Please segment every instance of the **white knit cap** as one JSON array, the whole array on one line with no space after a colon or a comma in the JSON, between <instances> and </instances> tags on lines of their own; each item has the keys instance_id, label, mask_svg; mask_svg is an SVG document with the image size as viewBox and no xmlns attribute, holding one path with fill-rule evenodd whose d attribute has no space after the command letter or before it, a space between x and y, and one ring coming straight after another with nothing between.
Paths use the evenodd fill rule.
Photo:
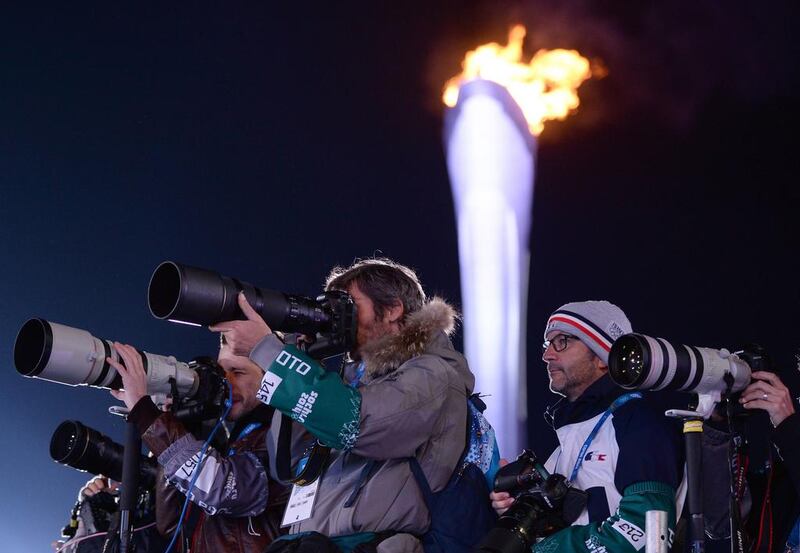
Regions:
<instances>
[{"instance_id":1,"label":"white knit cap","mask_svg":"<svg viewBox=\"0 0 800 553\"><path fill-rule=\"evenodd\" d=\"M544 333L545 339L551 331L558 330L578 338L607 365L609 352L614 341L622 335L633 332L631 324L624 312L617 306L606 300L567 303L556 310L548 319Z\"/></svg>"}]
</instances>

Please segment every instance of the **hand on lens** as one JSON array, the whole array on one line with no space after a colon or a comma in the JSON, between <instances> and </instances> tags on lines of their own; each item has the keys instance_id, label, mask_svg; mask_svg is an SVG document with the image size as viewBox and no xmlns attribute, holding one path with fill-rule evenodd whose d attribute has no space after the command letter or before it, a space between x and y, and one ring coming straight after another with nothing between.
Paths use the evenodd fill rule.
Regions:
<instances>
[{"instance_id":1,"label":"hand on lens","mask_svg":"<svg viewBox=\"0 0 800 553\"><path fill-rule=\"evenodd\" d=\"M108 363L117 370L122 379L123 386L123 390L111 390L111 394L117 399L123 401L128 409L131 410L141 398L147 395L147 379L141 356L137 350L131 346L115 342L112 344L120 357L122 363L111 358L107 358Z\"/></svg>"},{"instance_id":2,"label":"hand on lens","mask_svg":"<svg viewBox=\"0 0 800 553\"><path fill-rule=\"evenodd\" d=\"M490 496L492 507L497 513L499 515L503 514L514 502L516 500L507 492L499 492L491 491ZM501 467L508 464L508 460L501 458L499 462Z\"/></svg>"},{"instance_id":3,"label":"hand on lens","mask_svg":"<svg viewBox=\"0 0 800 553\"><path fill-rule=\"evenodd\" d=\"M116 492L119 485L115 482L110 481L108 478L102 475L97 475L97 476L88 481L85 486L81 489L79 493L81 497L91 497L100 492L106 491L107 492Z\"/></svg>"},{"instance_id":4,"label":"hand on lens","mask_svg":"<svg viewBox=\"0 0 800 553\"><path fill-rule=\"evenodd\" d=\"M272 332L264 320L249 304L244 294L240 292L237 299L239 306L246 318L244 321L239 320L223 322L210 326L209 330L222 333L222 345L230 350L233 355L248 357L255 345Z\"/></svg>"},{"instance_id":5,"label":"hand on lens","mask_svg":"<svg viewBox=\"0 0 800 553\"><path fill-rule=\"evenodd\" d=\"M739 401L747 409L762 409L768 412L773 426L777 427L781 422L795 411L789 391L776 374L764 371L757 371L752 373L752 380L750 385L743 391Z\"/></svg>"},{"instance_id":6,"label":"hand on lens","mask_svg":"<svg viewBox=\"0 0 800 553\"><path fill-rule=\"evenodd\" d=\"M514 502L515 500L508 492L496 492L492 491L490 496L492 507L497 513L498 515L502 515Z\"/></svg>"}]
</instances>

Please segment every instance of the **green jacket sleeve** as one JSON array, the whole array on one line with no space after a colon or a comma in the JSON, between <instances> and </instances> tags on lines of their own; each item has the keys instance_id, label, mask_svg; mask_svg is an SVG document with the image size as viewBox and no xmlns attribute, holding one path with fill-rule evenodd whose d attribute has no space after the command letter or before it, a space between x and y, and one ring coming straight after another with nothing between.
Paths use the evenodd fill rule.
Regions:
<instances>
[{"instance_id":1,"label":"green jacket sleeve","mask_svg":"<svg viewBox=\"0 0 800 553\"><path fill-rule=\"evenodd\" d=\"M675 525L675 492L673 488L661 482L641 482L632 485L625 489L616 513L602 522L579 526L571 526L555 533L537 544L531 549L535 553L551 553L557 551L608 553L631 553L645 550L645 520L646 512L652 510L666 511L668 515L668 539L671 546Z\"/></svg>"},{"instance_id":2,"label":"green jacket sleeve","mask_svg":"<svg viewBox=\"0 0 800 553\"><path fill-rule=\"evenodd\" d=\"M253 351L250 358L266 370L256 397L262 402L273 407L302 425L322 443L336 449L351 449L358 438L361 398L358 391L344 384L337 373L325 371L318 362L293 345L284 345L272 336L267 336Z\"/></svg>"}]
</instances>

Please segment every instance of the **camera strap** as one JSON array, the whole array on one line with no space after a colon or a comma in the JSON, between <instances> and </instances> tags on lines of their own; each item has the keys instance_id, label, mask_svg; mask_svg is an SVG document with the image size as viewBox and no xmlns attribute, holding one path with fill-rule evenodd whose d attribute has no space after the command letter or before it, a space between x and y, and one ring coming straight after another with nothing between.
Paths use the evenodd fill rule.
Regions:
<instances>
[{"instance_id":1,"label":"camera strap","mask_svg":"<svg viewBox=\"0 0 800 553\"><path fill-rule=\"evenodd\" d=\"M276 471L280 480L301 486L307 485L315 481L323 471L330 455L330 448L316 441L308 454L301 463L299 472L293 476L291 469L291 450L292 418L282 414L278 438L278 444L276 458Z\"/></svg>"},{"instance_id":2,"label":"camera strap","mask_svg":"<svg viewBox=\"0 0 800 553\"><path fill-rule=\"evenodd\" d=\"M318 439L299 463L299 472L293 476L291 469L291 449L292 419L282 413L278 441L276 460L276 469L278 477L283 481L300 486L305 486L314 482L323 472L329 459L331 448L323 445ZM359 387L365 371L365 365L362 361L356 368L354 378L348 385L354 389Z\"/></svg>"},{"instance_id":3,"label":"camera strap","mask_svg":"<svg viewBox=\"0 0 800 553\"><path fill-rule=\"evenodd\" d=\"M607 418L618 408L632 399L638 399L642 398L641 392L631 392L618 397L608 408L597 422L583 444L579 452L577 459L570 477L570 481L574 482L589 447Z\"/></svg>"}]
</instances>

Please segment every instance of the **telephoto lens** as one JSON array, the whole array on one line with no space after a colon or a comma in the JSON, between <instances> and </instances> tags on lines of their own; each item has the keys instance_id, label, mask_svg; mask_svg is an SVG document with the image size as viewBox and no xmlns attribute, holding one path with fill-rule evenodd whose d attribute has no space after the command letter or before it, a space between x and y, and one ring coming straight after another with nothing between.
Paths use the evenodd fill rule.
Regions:
<instances>
[{"instance_id":1,"label":"telephoto lens","mask_svg":"<svg viewBox=\"0 0 800 553\"><path fill-rule=\"evenodd\" d=\"M67 420L61 423L52 434L50 445L50 455L53 460L61 464L96 475L101 474L117 481L122 481L122 471L124 450L123 446L98 431L87 426L78 421ZM139 480L140 486L147 488L152 487L156 481L157 465L155 459L142 455L140 461L140 473Z\"/></svg>"},{"instance_id":2,"label":"telephoto lens","mask_svg":"<svg viewBox=\"0 0 800 553\"><path fill-rule=\"evenodd\" d=\"M238 306L237 295L243 291L249 303L272 329L287 332L296 332L311 335L325 331L330 323L330 317L314 299L256 287L249 283L208 270L168 261L164 261L153 272L148 289L148 305L153 316L160 319L199 325L211 325L219 322L245 318Z\"/></svg>"},{"instance_id":3,"label":"telephoto lens","mask_svg":"<svg viewBox=\"0 0 800 553\"><path fill-rule=\"evenodd\" d=\"M118 354L109 341L96 338L86 331L37 318L33 318L24 323L17 335L14 346L14 362L16 369L21 375L74 386L84 385L108 389L120 389L122 385L121 377L107 361L108 357L120 361ZM199 385L198 375L186 364L173 358L140 351L147 378L147 394L170 394L173 390L173 382L181 396L192 396L197 392Z\"/></svg>"},{"instance_id":4,"label":"telephoto lens","mask_svg":"<svg viewBox=\"0 0 800 553\"><path fill-rule=\"evenodd\" d=\"M730 392L738 392L745 388L750 380L751 368L744 360L724 349L720 350L702 347L675 345L662 338L655 338L635 333L620 336L614 343L609 354L609 372L613 380L624 389L659 390L694 392L701 394L726 391L730 385Z\"/></svg>"},{"instance_id":5,"label":"telephoto lens","mask_svg":"<svg viewBox=\"0 0 800 553\"><path fill-rule=\"evenodd\" d=\"M347 292L332 290L313 298L256 287L249 283L208 270L168 261L164 261L153 272L148 289L148 307L155 318L195 325L209 325L230 320L243 319L244 315L239 307L237 296L242 291L248 302L273 331L304 334L315 341L307 349L310 356L320 359L349 351L356 344L357 314L355 303Z\"/></svg>"}]
</instances>

